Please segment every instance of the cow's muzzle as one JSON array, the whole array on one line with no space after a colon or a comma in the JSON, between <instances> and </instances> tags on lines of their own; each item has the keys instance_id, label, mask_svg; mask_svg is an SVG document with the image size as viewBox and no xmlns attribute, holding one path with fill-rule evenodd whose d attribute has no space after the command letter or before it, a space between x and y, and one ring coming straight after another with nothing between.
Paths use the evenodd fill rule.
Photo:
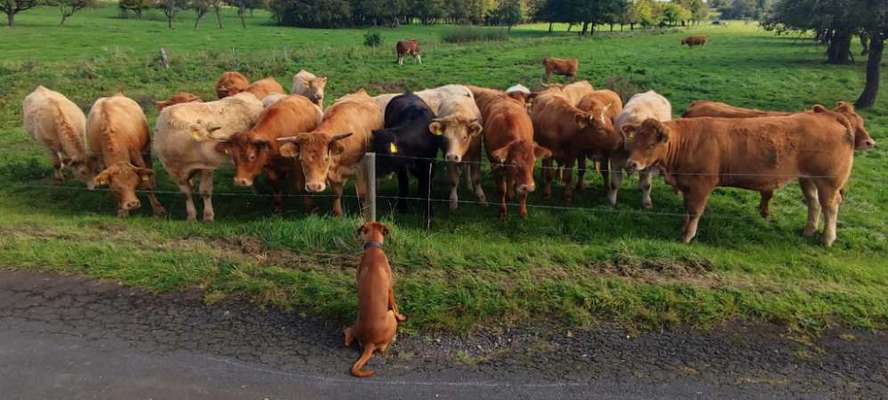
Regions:
<instances>
[{"instance_id":1,"label":"cow's muzzle","mask_svg":"<svg viewBox=\"0 0 888 400\"><path fill-rule=\"evenodd\" d=\"M535 184L522 184L517 187L517 191L520 193L531 193L535 191Z\"/></svg>"},{"instance_id":2,"label":"cow's muzzle","mask_svg":"<svg viewBox=\"0 0 888 400\"><path fill-rule=\"evenodd\" d=\"M239 177L235 177L234 180L234 185L240 187L249 187L253 185L253 183L252 179L245 178Z\"/></svg>"},{"instance_id":3,"label":"cow's muzzle","mask_svg":"<svg viewBox=\"0 0 888 400\"><path fill-rule=\"evenodd\" d=\"M461 161L461 157L459 155L451 153L447 153L449 154L446 154L445 159L448 162L459 162Z\"/></svg>"},{"instance_id":4,"label":"cow's muzzle","mask_svg":"<svg viewBox=\"0 0 888 400\"><path fill-rule=\"evenodd\" d=\"M326 184L322 182L318 183L306 183L305 187L305 191L312 193L315 193L324 191L326 187Z\"/></svg>"},{"instance_id":5,"label":"cow's muzzle","mask_svg":"<svg viewBox=\"0 0 888 400\"><path fill-rule=\"evenodd\" d=\"M637 162L632 160L628 160L626 164L626 170L631 171L637 171L641 169L643 167Z\"/></svg>"},{"instance_id":6,"label":"cow's muzzle","mask_svg":"<svg viewBox=\"0 0 888 400\"><path fill-rule=\"evenodd\" d=\"M127 211L136 209L140 208L141 205L139 200L135 200L126 202L122 205L122 209Z\"/></svg>"}]
</instances>

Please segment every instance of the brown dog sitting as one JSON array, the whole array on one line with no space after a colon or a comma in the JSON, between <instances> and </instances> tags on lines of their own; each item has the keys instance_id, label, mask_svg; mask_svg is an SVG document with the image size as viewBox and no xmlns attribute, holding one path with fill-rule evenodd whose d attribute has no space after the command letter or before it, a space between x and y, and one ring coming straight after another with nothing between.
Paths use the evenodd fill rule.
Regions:
<instances>
[{"instance_id":1,"label":"brown dog sitting","mask_svg":"<svg viewBox=\"0 0 888 400\"><path fill-rule=\"evenodd\" d=\"M356 338L363 348L363 353L352 367L351 374L357 377L372 377L375 372L362 370L376 350L384 354L395 338L398 322L405 321L406 317L399 312L394 299L392 273L388 260L381 247L388 230L383 224L376 222L369 222L360 227L357 232L364 242L364 252L356 274L358 287L359 312L357 322L344 331L346 347L350 345Z\"/></svg>"}]
</instances>

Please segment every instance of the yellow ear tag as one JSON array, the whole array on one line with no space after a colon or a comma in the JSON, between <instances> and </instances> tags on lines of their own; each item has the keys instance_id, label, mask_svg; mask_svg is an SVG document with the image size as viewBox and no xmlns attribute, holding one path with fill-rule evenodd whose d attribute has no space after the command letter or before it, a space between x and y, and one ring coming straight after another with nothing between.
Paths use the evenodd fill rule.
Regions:
<instances>
[{"instance_id":1,"label":"yellow ear tag","mask_svg":"<svg viewBox=\"0 0 888 400\"><path fill-rule=\"evenodd\" d=\"M390 143L390 153L394 154L398 153L398 149L396 145L394 143Z\"/></svg>"},{"instance_id":2,"label":"yellow ear tag","mask_svg":"<svg viewBox=\"0 0 888 400\"><path fill-rule=\"evenodd\" d=\"M147 175L143 175L145 176L142 176L141 180L145 182L148 182L149 181L149 177Z\"/></svg>"},{"instance_id":3,"label":"yellow ear tag","mask_svg":"<svg viewBox=\"0 0 888 400\"><path fill-rule=\"evenodd\" d=\"M439 129L437 129L433 134L437 136L439 136L443 135L443 130Z\"/></svg>"}]
</instances>

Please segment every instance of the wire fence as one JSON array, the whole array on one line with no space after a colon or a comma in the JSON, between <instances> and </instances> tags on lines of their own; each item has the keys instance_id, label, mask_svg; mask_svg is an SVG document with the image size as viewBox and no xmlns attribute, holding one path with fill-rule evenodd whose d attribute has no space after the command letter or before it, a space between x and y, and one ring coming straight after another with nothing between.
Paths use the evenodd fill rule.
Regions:
<instances>
[{"instance_id":1,"label":"wire fence","mask_svg":"<svg viewBox=\"0 0 888 400\"><path fill-rule=\"evenodd\" d=\"M483 204L496 207L502 204L498 190L488 192L487 202L466 198L475 194L470 190L464 190L458 200L431 196L427 198L414 196L403 196L379 193L377 182L385 176L378 176L376 168L379 162L385 162L385 158L396 158L429 161L436 163L447 164L445 160L434 158L419 157L391 154L381 155L368 152L362 161L368 184L367 193L364 197L364 210L368 212L364 217L368 220L377 220L378 200L391 201L403 201L417 203L425 202L428 212L424 214L426 218L426 226L430 226L432 204L453 203L461 205L479 206ZM568 204L544 204L528 201L525 205L529 209L573 211L603 215L628 215L640 217L684 218L686 213L659 210L604 206L576 206ZM284 198L324 198L331 199L339 197L332 193L302 193L285 192L280 194L260 193L255 189L251 192L214 191L211 196L242 198L273 198L277 196ZM14 188L77 191L111 192L109 188L96 188L91 190L85 187L81 187L30 183L31 184L15 184ZM704 218L722 220L749 221L752 216L721 215L710 212ZM737 176L787 178L787 175L748 173L720 173L719 176ZM781 212L794 212L808 209L803 201L789 205L781 203ZM182 195L182 191L157 189L151 192L161 195ZM429 193L434 193L434 189L442 188L441 181L433 185L431 168L429 174ZM522 205L510 199L504 203L509 208L516 208ZM343 192L341 198L353 200L360 197ZM466 176L461 176L456 186L465 188ZM537 177L537 193L546 183ZM480 161L461 161L461 164L486 164ZM604 191L596 190L594 195L604 196ZM594 171L596 167L593 163L587 170ZM554 196L548 202L560 201ZM804 176L804 178L818 178L818 176ZM711 174L683 174L684 175L709 175ZM546 167L536 167L541 171ZM554 178L553 183L560 180ZM144 189L137 192L145 193ZM669 207L675 206L671 202ZM593 192L587 189L586 193ZM669 174L674 176L682 174Z\"/></svg>"}]
</instances>

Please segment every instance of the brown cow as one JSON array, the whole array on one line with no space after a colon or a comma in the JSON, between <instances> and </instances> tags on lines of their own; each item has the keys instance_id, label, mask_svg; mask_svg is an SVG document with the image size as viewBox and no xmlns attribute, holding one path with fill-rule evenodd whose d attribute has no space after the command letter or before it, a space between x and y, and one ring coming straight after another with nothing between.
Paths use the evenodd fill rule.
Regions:
<instances>
[{"instance_id":1,"label":"brown cow","mask_svg":"<svg viewBox=\"0 0 888 400\"><path fill-rule=\"evenodd\" d=\"M256 176L264 171L273 190L274 212L279 213L283 212L283 180L289 176L295 183L296 190L303 191L304 181L300 169L296 168L291 160L282 157L279 150L281 145L277 139L297 132L306 132L315 129L322 119L322 113L319 107L303 96L296 95L285 97L264 110L256 124L250 130L236 133L226 140L220 141L217 145L218 151L229 154L235 167L234 185L244 187L251 187ZM310 210L311 204L305 196L306 205Z\"/></svg>"},{"instance_id":2,"label":"brown cow","mask_svg":"<svg viewBox=\"0 0 888 400\"><path fill-rule=\"evenodd\" d=\"M690 48L697 46L702 46L706 44L707 40L707 36L698 35L690 36L685 38L681 40L681 45L686 45Z\"/></svg>"},{"instance_id":3,"label":"brown cow","mask_svg":"<svg viewBox=\"0 0 888 400\"><path fill-rule=\"evenodd\" d=\"M714 118L694 118L663 122L648 118L640 126L626 125L622 128L628 135L630 156L627 162L628 169L642 169L656 164L664 171L666 181L683 194L686 211L682 239L686 244L693 239L710 194L717 186L742 188L757 191L772 191L795 179L799 179L808 204L808 222L804 231L806 237L815 234L821 208L826 220L822 239L825 246L830 247L836 238L836 222L841 188L845 186L852 170L854 146L854 131L860 126L858 120L816 105L814 111L794 114L790 116L740 119Z\"/></svg>"},{"instance_id":4,"label":"brown cow","mask_svg":"<svg viewBox=\"0 0 888 400\"><path fill-rule=\"evenodd\" d=\"M614 129L612 120L608 116L608 110L604 109L597 115L573 106L567 96L560 90L547 90L535 97L531 111L534 128L534 137L536 142L552 151L552 157L543 160L543 176L546 182L544 197L551 198L552 182L557 170L553 165L553 160L563 166L562 179L565 185L564 198L567 202L572 201L574 189L571 184L573 165L578 156L586 152L592 152L619 147L617 136L613 133Z\"/></svg>"},{"instance_id":5,"label":"brown cow","mask_svg":"<svg viewBox=\"0 0 888 400\"><path fill-rule=\"evenodd\" d=\"M202 99L198 96L188 92L180 91L173 95L169 99L155 102L155 106L158 112L169 106L182 103L195 102L202 102Z\"/></svg>"},{"instance_id":6,"label":"brown cow","mask_svg":"<svg viewBox=\"0 0 888 400\"><path fill-rule=\"evenodd\" d=\"M262 101L267 96L273 94L281 94L285 96L286 92L283 87L272 77L267 77L263 79L254 82L247 87L244 91L248 92L254 95L258 100Z\"/></svg>"},{"instance_id":7,"label":"brown cow","mask_svg":"<svg viewBox=\"0 0 888 400\"><path fill-rule=\"evenodd\" d=\"M526 199L529 193L535 190L533 171L536 159L551 157L552 153L547 149L538 145L534 141L533 123L529 116L523 103L500 91L471 86L466 86L471 90L482 116L485 148L494 173L497 187L500 193L500 219L505 219L507 215L507 201L510 193L517 192L519 200L519 216L526 219L527 213Z\"/></svg>"},{"instance_id":8,"label":"brown cow","mask_svg":"<svg viewBox=\"0 0 888 400\"><path fill-rule=\"evenodd\" d=\"M281 154L286 157L298 158L305 180L305 190L312 193L323 192L329 180L335 196L332 212L334 216L342 216L341 199L345 182L349 176L355 175L358 195L362 203L367 189L361 161L366 151L372 131L383 129L383 116L375 101L363 89L355 93L342 97L327 110L320 125L312 131L278 139L284 142L291 142L280 147Z\"/></svg>"},{"instance_id":9,"label":"brown cow","mask_svg":"<svg viewBox=\"0 0 888 400\"><path fill-rule=\"evenodd\" d=\"M247 89L250 85L249 79L239 72L228 71L222 74L218 80L215 87L216 93L219 99L237 94Z\"/></svg>"},{"instance_id":10,"label":"brown cow","mask_svg":"<svg viewBox=\"0 0 888 400\"><path fill-rule=\"evenodd\" d=\"M419 45L416 40L404 40L397 42L396 47L397 60L397 64L403 65L404 57L408 55L413 57L417 63L422 64L421 55L421 50Z\"/></svg>"},{"instance_id":11,"label":"brown cow","mask_svg":"<svg viewBox=\"0 0 888 400\"><path fill-rule=\"evenodd\" d=\"M578 68L578 59L566 59L550 58L548 57L543 60L543 64L545 71L545 81L548 82L551 78L552 74L565 76L570 78L575 81Z\"/></svg>"},{"instance_id":12,"label":"brown cow","mask_svg":"<svg viewBox=\"0 0 888 400\"><path fill-rule=\"evenodd\" d=\"M599 169L603 179L603 184L605 189L609 187L609 163L611 155L620 151L623 146L622 137L615 129L613 121L622 111L622 100L619 94L610 90L597 90L585 95L577 102L576 107L581 110L589 112L594 116L598 116L600 124L597 134L601 136L599 145L591 151L578 155L577 184L575 190L580 191L585 189L586 158L590 158L600 163Z\"/></svg>"},{"instance_id":13,"label":"brown cow","mask_svg":"<svg viewBox=\"0 0 888 400\"><path fill-rule=\"evenodd\" d=\"M163 216L166 212L154 194L155 178L151 163L149 130L147 120L138 103L120 94L111 97L98 99L91 108L87 122L87 143L90 152L97 157L103 169L95 178L96 186L109 186L111 192L118 202L118 217L127 217L130 211L139 208L141 204L136 194L136 189L145 189L155 216Z\"/></svg>"},{"instance_id":14,"label":"brown cow","mask_svg":"<svg viewBox=\"0 0 888 400\"><path fill-rule=\"evenodd\" d=\"M351 367L352 375L358 377L369 377L374 375L374 371L362 370L375 352L385 353L390 345L394 342L397 331L398 322L406 321L407 317L400 313L394 297L392 269L382 247L384 238L389 232L387 227L377 222L369 222L360 227L357 232L364 243L364 251L356 273L359 306L358 317L354 324L344 330L344 343L347 348L356 338L363 349L362 355Z\"/></svg>"},{"instance_id":15,"label":"brown cow","mask_svg":"<svg viewBox=\"0 0 888 400\"><path fill-rule=\"evenodd\" d=\"M306 97L311 101L319 106L323 111L325 94L325 89L327 82L327 77L319 77L303 69L293 76L291 89L290 93L294 95L302 95Z\"/></svg>"}]
</instances>

